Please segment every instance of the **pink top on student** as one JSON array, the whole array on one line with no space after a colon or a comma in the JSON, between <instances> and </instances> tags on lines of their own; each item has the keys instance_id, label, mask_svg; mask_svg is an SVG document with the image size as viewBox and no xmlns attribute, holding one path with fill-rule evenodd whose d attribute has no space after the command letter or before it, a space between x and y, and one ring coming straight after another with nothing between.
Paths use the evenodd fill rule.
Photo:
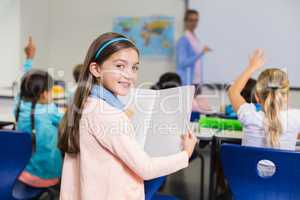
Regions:
<instances>
[{"instance_id":1,"label":"pink top on student","mask_svg":"<svg viewBox=\"0 0 300 200\"><path fill-rule=\"evenodd\" d=\"M152 158L147 155L135 140L135 133L132 125L129 119L124 113L119 111L102 100L89 97L85 106L80 123L80 153L76 155L66 154L64 162L60 198L62 200L145 200L143 180L151 179L169 174L177 171L188 166L188 154L184 151L177 154L161 158L161 157Z\"/></svg>"}]
</instances>

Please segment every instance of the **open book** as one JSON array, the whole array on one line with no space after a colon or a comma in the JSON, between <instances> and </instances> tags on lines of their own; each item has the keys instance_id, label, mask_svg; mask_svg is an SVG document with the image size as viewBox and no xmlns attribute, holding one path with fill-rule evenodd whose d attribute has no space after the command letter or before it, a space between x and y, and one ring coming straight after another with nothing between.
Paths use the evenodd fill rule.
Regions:
<instances>
[{"instance_id":1,"label":"open book","mask_svg":"<svg viewBox=\"0 0 300 200\"><path fill-rule=\"evenodd\" d=\"M132 90L128 96L121 98L126 107L133 112L131 119L135 129L136 134L136 138L138 142L150 156L165 156L180 152L182 150L181 143L181 136L189 131L189 122L191 114L193 96L195 91L194 86L183 86L179 87L161 90L137 89Z\"/></svg>"}]
</instances>

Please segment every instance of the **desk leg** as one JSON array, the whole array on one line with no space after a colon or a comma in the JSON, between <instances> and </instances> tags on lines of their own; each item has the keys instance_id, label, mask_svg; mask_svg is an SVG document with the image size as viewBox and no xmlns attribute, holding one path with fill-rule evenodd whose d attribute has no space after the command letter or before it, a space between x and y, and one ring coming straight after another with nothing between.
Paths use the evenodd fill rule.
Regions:
<instances>
[{"instance_id":1,"label":"desk leg","mask_svg":"<svg viewBox=\"0 0 300 200\"><path fill-rule=\"evenodd\" d=\"M200 196L200 200L204 200L204 180L205 172L204 174L205 170L204 172L205 162L203 155L201 158L202 165L201 163L201 184L200 182L201 186L200 191L201 192Z\"/></svg>"},{"instance_id":2,"label":"desk leg","mask_svg":"<svg viewBox=\"0 0 300 200\"><path fill-rule=\"evenodd\" d=\"M204 180L205 172L204 174L205 161L203 155L199 152L198 151L198 156L200 160L201 163L200 168L201 166L200 177L201 175L200 180L200 200L204 200Z\"/></svg>"},{"instance_id":3,"label":"desk leg","mask_svg":"<svg viewBox=\"0 0 300 200\"><path fill-rule=\"evenodd\" d=\"M217 146L217 142L216 137L213 136L211 143L211 152L210 167L209 188L209 200L214 200L215 198L215 178L216 168Z\"/></svg>"}]
</instances>

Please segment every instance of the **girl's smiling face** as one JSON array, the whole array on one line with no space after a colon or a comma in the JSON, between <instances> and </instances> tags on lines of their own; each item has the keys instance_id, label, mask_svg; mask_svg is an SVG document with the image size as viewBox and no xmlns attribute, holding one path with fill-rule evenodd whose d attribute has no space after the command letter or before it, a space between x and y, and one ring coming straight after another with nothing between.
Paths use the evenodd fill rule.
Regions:
<instances>
[{"instance_id":1,"label":"girl's smiling face","mask_svg":"<svg viewBox=\"0 0 300 200\"><path fill-rule=\"evenodd\" d=\"M95 63L90 63L90 71L93 75L99 79L99 83L105 88L110 91L116 96L123 96L127 95L130 89L136 82L138 74L139 62L139 56L136 50L132 48L127 48L118 51L113 54L106 60L103 63L100 67Z\"/></svg>"}]
</instances>

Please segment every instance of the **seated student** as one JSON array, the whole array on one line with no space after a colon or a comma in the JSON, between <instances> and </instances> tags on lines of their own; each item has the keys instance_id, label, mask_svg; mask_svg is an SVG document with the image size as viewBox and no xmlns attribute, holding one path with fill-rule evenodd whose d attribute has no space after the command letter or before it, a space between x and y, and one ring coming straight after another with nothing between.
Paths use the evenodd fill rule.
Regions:
<instances>
[{"instance_id":1,"label":"seated student","mask_svg":"<svg viewBox=\"0 0 300 200\"><path fill-rule=\"evenodd\" d=\"M82 70L83 66L83 64L78 64L74 67L73 72L73 77L75 81L76 84L71 88L70 88L69 92L72 96L74 94L77 87L77 85L79 81L80 75L80 71Z\"/></svg>"},{"instance_id":2,"label":"seated student","mask_svg":"<svg viewBox=\"0 0 300 200\"><path fill-rule=\"evenodd\" d=\"M76 83L78 83L80 76L80 71L82 70L83 66L83 64L78 64L74 67L73 72L73 77Z\"/></svg>"},{"instance_id":3,"label":"seated student","mask_svg":"<svg viewBox=\"0 0 300 200\"><path fill-rule=\"evenodd\" d=\"M67 98L67 102L70 103L77 88L80 76L80 72L83 67L83 64L77 64L73 69L73 76L75 83L75 84L73 83L67 86L67 89L65 94Z\"/></svg>"},{"instance_id":4,"label":"seated student","mask_svg":"<svg viewBox=\"0 0 300 200\"><path fill-rule=\"evenodd\" d=\"M61 173L62 162L61 153L57 147L58 127L60 121L62 117L59 113L57 108L54 103L52 103L51 89L53 85L52 77L46 72L38 70L31 70L23 76L20 89L20 95L17 99L17 104L15 110L16 121L17 125L16 130L27 132L32 135L33 141L33 154L28 164L19 177L19 181L27 185L34 187L48 187L56 185L59 181Z\"/></svg>"},{"instance_id":5,"label":"seated student","mask_svg":"<svg viewBox=\"0 0 300 200\"><path fill-rule=\"evenodd\" d=\"M176 87L180 87L182 84L180 76L176 73L171 72L167 72L160 76L159 80L158 81L155 85L151 86L151 89L157 89L155 90L171 88ZM200 112L208 112L212 111L212 109L208 102L206 98L201 95L201 88L199 87L198 86L192 103L192 111Z\"/></svg>"},{"instance_id":6,"label":"seated student","mask_svg":"<svg viewBox=\"0 0 300 200\"><path fill-rule=\"evenodd\" d=\"M202 93L201 85L197 85L196 89L195 94L192 105L192 111L196 112L205 113L209 113L213 111L213 109L206 98L205 97Z\"/></svg>"},{"instance_id":7,"label":"seated student","mask_svg":"<svg viewBox=\"0 0 300 200\"><path fill-rule=\"evenodd\" d=\"M169 72L167 72L160 76L160 77L158 81L155 85L151 86L150 89L158 90L162 89L166 89L170 88L179 87L182 85L181 79L177 73Z\"/></svg>"},{"instance_id":8,"label":"seated student","mask_svg":"<svg viewBox=\"0 0 300 200\"><path fill-rule=\"evenodd\" d=\"M16 129L20 131L25 131L31 133L33 137L33 152L32 157L25 169L19 177L19 182L16 184L23 184L34 187L48 187L58 184L61 171L62 160L60 152L57 147L57 127L62 117L58 112L55 104L51 103L51 90L53 83L51 76L47 73L42 71L36 71L32 70L32 62L36 51L36 47L31 36L29 38L28 43L24 50L26 57L26 59L23 70L26 72L21 81L20 95L16 97L14 113L16 118Z\"/></svg>"},{"instance_id":9,"label":"seated student","mask_svg":"<svg viewBox=\"0 0 300 200\"><path fill-rule=\"evenodd\" d=\"M257 111L260 111L261 109L261 105L257 103L257 102L254 96L256 81L255 79L250 78L247 82L241 93L241 94L247 103L253 103L255 106ZM236 111L235 113L231 104L225 107L225 115L228 117L233 118L237 118L237 116Z\"/></svg>"},{"instance_id":10,"label":"seated student","mask_svg":"<svg viewBox=\"0 0 300 200\"><path fill-rule=\"evenodd\" d=\"M242 141L242 145L252 146L277 148L289 150L295 150L297 135L300 131L300 119L299 121L300 111L295 109L289 109L288 106L289 82L287 73L277 68L272 68L264 70L258 77L255 92L256 101L262 105L262 111L257 111L255 105L251 103L247 103L240 93L253 73L264 66L264 54L262 50L257 49L250 58L248 67L244 71L237 79L229 89L228 94L234 110L237 114L239 119L243 125L244 129L243 128L244 133Z\"/></svg>"}]
</instances>

